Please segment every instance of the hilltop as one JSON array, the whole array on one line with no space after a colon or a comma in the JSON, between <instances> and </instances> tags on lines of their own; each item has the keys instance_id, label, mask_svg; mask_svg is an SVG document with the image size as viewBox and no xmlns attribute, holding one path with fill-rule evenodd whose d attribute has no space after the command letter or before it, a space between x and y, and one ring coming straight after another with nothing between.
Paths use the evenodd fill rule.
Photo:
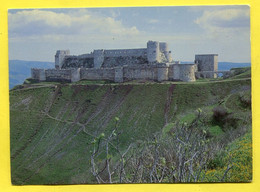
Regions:
<instances>
[{"instance_id":1,"label":"hilltop","mask_svg":"<svg viewBox=\"0 0 260 192\"><path fill-rule=\"evenodd\" d=\"M93 154L93 142L99 141L100 136L107 138L116 127L119 137L119 150L125 151L130 144L138 146L140 143L152 141L159 134L163 138L168 138L176 126L176 121L183 125L192 123L196 116L198 110L204 114L203 130L207 139L210 143L219 147L219 153L215 152L207 164L209 172L203 173L208 176L206 182L216 177L210 174L220 175L225 171L227 164L228 152L235 148L243 142L249 143L247 150L249 154L243 158L248 158L247 168L249 172L248 176L243 175L239 178L233 177L243 168L239 167L230 172L232 180L236 182L245 181L250 181L251 177L250 171L251 115L251 88L250 67L243 70L237 69L234 77L225 80L207 79L191 83L177 82L166 82L162 83L150 82L132 82L119 84L102 81L82 81L67 84L57 83L33 83L28 79L24 85L16 87L10 91L11 146L11 152L12 184L61 184L84 183L96 183L95 178L91 172L91 154ZM118 160L116 153L113 149L109 157L111 162ZM96 163L101 165L104 158L108 158L105 154L101 155ZM222 121L217 121L215 116L219 111ZM222 109L227 118L221 116ZM163 182L173 182L168 179ZM233 162L239 161L235 158Z\"/></svg>"}]
</instances>

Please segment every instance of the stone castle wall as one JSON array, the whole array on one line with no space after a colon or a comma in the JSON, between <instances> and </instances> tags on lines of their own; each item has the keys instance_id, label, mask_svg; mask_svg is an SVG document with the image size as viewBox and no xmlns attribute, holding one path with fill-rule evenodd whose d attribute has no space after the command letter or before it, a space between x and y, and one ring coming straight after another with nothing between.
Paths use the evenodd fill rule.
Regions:
<instances>
[{"instance_id":1,"label":"stone castle wall","mask_svg":"<svg viewBox=\"0 0 260 192\"><path fill-rule=\"evenodd\" d=\"M124 81L137 80L142 80L140 79L149 80L157 80L157 69L155 67L151 66L144 65L139 67L135 66L124 67L123 70L123 74Z\"/></svg>"},{"instance_id":2,"label":"stone castle wall","mask_svg":"<svg viewBox=\"0 0 260 192\"><path fill-rule=\"evenodd\" d=\"M94 59L93 57L89 57L88 55L85 56L83 55L79 56L65 56L64 61L63 59L62 69L66 69L79 68L93 68L94 66Z\"/></svg>"},{"instance_id":3,"label":"stone castle wall","mask_svg":"<svg viewBox=\"0 0 260 192\"><path fill-rule=\"evenodd\" d=\"M100 69L92 68L88 68L66 69L50 69L46 70L40 69L31 69L32 73L32 78L37 79L46 79L46 81L56 81L73 82L78 81L82 79L91 80L109 80L117 82L122 82L134 80L144 80L165 81L169 80L186 81L195 81L195 75L196 65L192 64L184 64L186 65L178 64L173 64L169 65L165 64L155 65L148 65L144 64L140 66L136 65L137 66L131 66L108 68L98 68Z\"/></svg>"},{"instance_id":4,"label":"stone castle wall","mask_svg":"<svg viewBox=\"0 0 260 192\"><path fill-rule=\"evenodd\" d=\"M99 69L91 68L81 68L80 71L80 79L95 80L109 80L114 81L115 76L115 72L113 68L103 68Z\"/></svg>"},{"instance_id":5,"label":"stone castle wall","mask_svg":"<svg viewBox=\"0 0 260 192\"><path fill-rule=\"evenodd\" d=\"M147 48L131 49L122 49L106 50L102 49L96 50L90 53L77 56L69 55L69 50L57 50L55 57L55 65L56 69L65 68L63 69L74 68L78 68L82 67L87 68L115 67L127 65L145 64L150 63L155 63L172 62L171 52L169 51L168 44L164 42L152 41L148 41Z\"/></svg>"},{"instance_id":6,"label":"stone castle wall","mask_svg":"<svg viewBox=\"0 0 260 192\"><path fill-rule=\"evenodd\" d=\"M104 56L107 57L120 57L133 56L137 57L141 56L146 57L147 51L147 49L145 48L142 48L138 49L122 49L108 50L104 50Z\"/></svg>"},{"instance_id":7,"label":"stone castle wall","mask_svg":"<svg viewBox=\"0 0 260 192\"><path fill-rule=\"evenodd\" d=\"M147 63L147 49L120 49L118 50L94 50L94 52L90 54L86 54L77 56L73 56L67 55L63 57L62 67L60 67L64 69L75 68L99 68L104 67L104 68L121 66L126 65L130 65Z\"/></svg>"},{"instance_id":8,"label":"stone castle wall","mask_svg":"<svg viewBox=\"0 0 260 192\"><path fill-rule=\"evenodd\" d=\"M218 66L218 54L195 55L195 64L180 64L172 60L171 51L169 51L168 44L164 42L152 41L147 41L147 48L133 49L122 49L106 50L102 49L96 50L90 53L76 56L70 54L69 50L57 50L55 57L55 69L50 69L46 70L42 69L31 69L31 77L40 81L63 81L74 82L82 79L95 80L109 80L117 82L121 82L135 80L174 81L183 81L187 82L196 80L195 76L202 76L205 78L211 78L216 77L216 73ZM208 73L213 71L215 73Z\"/></svg>"},{"instance_id":9,"label":"stone castle wall","mask_svg":"<svg viewBox=\"0 0 260 192\"><path fill-rule=\"evenodd\" d=\"M45 69L46 81L58 81L71 82L71 74L72 70L68 69L63 69L57 70L59 69L47 69L46 71Z\"/></svg>"},{"instance_id":10,"label":"stone castle wall","mask_svg":"<svg viewBox=\"0 0 260 192\"><path fill-rule=\"evenodd\" d=\"M31 71L31 77L34 79L36 79L40 81L45 81L46 80L45 71L46 70L42 69L32 68Z\"/></svg>"},{"instance_id":11,"label":"stone castle wall","mask_svg":"<svg viewBox=\"0 0 260 192\"><path fill-rule=\"evenodd\" d=\"M147 58L142 56L119 56L117 57L105 57L102 66L104 68L118 67L121 66L121 67L126 65L128 66L139 65L148 64Z\"/></svg>"}]
</instances>

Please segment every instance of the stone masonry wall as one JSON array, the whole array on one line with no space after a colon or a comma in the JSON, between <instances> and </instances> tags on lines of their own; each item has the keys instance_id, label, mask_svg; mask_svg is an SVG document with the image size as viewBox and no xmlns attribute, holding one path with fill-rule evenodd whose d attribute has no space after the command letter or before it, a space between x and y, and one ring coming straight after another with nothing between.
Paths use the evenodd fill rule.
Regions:
<instances>
[{"instance_id":1,"label":"stone masonry wall","mask_svg":"<svg viewBox=\"0 0 260 192\"><path fill-rule=\"evenodd\" d=\"M97 80L109 80L114 81L115 76L115 72L113 68L104 68L98 69L92 68L86 69L88 68L81 68L80 71L80 79Z\"/></svg>"},{"instance_id":2,"label":"stone masonry wall","mask_svg":"<svg viewBox=\"0 0 260 192\"><path fill-rule=\"evenodd\" d=\"M129 66L136 65L147 64L148 62L147 58L143 56L119 56L117 57L105 57L104 60L102 67L106 68L122 66L126 65Z\"/></svg>"},{"instance_id":3,"label":"stone masonry wall","mask_svg":"<svg viewBox=\"0 0 260 192\"><path fill-rule=\"evenodd\" d=\"M163 63L172 62L171 51L169 51L168 44L164 42L152 41L148 41L147 48L131 49L121 49L107 50L101 49L95 50L90 53L77 56L69 55L69 50L57 50L55 57L55 68L57 69L87 68L115 67L127 65L143 64L152 63Z\"/></svg>"},{"instance_id":4,"label":"stone masonry wall","mask_svg":"<svg viewBox=\"0 0 260 192\"><path fill-rule=\"evenodd\" d=\"M217 71L218 69L218 55L216 54L205 54L203 55L195 55L195 61L198 65L198 71ZM210 74L206 74L205 78L215 78L218 76L215 74L208 73Z\"/></svg>"},{"instance_id":5,"label":"stone masonry wall","mask_svg":"<svg viewBox=\"0 0 260 192\"><path fill-rule=\"evenodd\" d=\"M168 79L172 81L185 81L183 82L196 81L195 74L197 67L195 64L172 64L174 65L170 65L168 71Z\"/></svg>"},{"instance_id":6,"label":"stone masonry wall","mask_svg":"<svg viewBox=\"0 0 260 192\"><path fill-rule=\"evenodd\" d=\"M45 69L41 69L33 68L31 70L31 77L34 79L36 79L40 81L45 81L46 79L45 73Z\"/></svg>"},{"instance_id":7,"label":"stone masonry wall","mask_svg":"<svg viewBox=\"0 0 260 192\"><path fill-rule=\"evenodd\" d=\"M180 72L180 80L186 82L195 81L196 79L195 77L196 65L192 64L179 64Z\"/></svg>"},{"instance_id":8,"label":"stone masonry wall","mask_svg":"<svg viewBox=\"0 0 260 192\"><path fill-rule=\"evenodd\" d=\"M147 50L146 48L141 48L139 49L122 49L108 50L104 50L104 56L107 57L118 57L133 56L137 57L141 56L145 56L146 58Z\"/></svg>"},{"instance_id":9,"label":"stone masonry wall","mask_svg":"<svg viewBox=\"0 0 260 192\"><path fill-rule=\"evenodd\" d=\"M94 66L94 59L93 57L83 56L66 56L64 59L62 67L63 69L82 68L93 68Z\"/></svg>"},{"instance_id":10,"label":"stone masonry wall","mask_svg":"<svg viewBox=\"0 0 260 192\"><path fill-rule=\"evenodd\" d=\"M49 70L45 70L46 80L47 81L52 81L71 82L71 76L72 78L71 74L73 70L69 69L59 69L61 70L53 69L47 69Z\"/></svg>"},{"instance_id":11,"label":"stone masonry wall","mask_svg":"<svg viewBox=\"0 0 260 192\"><path fill-rule=\"evenodd\" d=\"M140 79L149 80L157 80L157 69L156 67L148 66L144 66L146 65L138 67L137 66L129 67L125 67L124 66L123 71L124 76L123 74L124 81L137 80L142 80Z\"/></svg>"},{"instance_id":12,"label":"stone masonry wall","mask_svg":"<svg viewBox=\"0 0 260 192\"><path fill-rule=\"evenodd\" d=\"M58 81L73 82L78 81L82 79L93 80L109 80L117 82L121 82L135 80L144 80L165 81L170 80L170 81L174 80L185 81L195 81L195 77L196 65L194 64L175 64L169 65L165 64L151 65L146 65L145 64L138 66L139 65L131 66L120 67L108 68L98 68L100 69L92 68L63 69L62 70L52 69L45 70L46 81ZM32 77L36 79L40 79L39 70L32 70Z\"/></svg>"}]
</instances>

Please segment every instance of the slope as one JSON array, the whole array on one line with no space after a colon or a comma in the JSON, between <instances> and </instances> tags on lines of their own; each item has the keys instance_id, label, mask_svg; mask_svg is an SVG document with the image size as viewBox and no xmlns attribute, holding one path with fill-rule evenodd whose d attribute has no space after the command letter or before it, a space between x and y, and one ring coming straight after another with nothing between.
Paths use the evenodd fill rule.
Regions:
<instances>
[{"instance_id":1,"label":"slope","mask_svg":"<svg viewBox=\"0 0 260 192\"><path fill-rule=\"evenodd\" d=\"M101 84L97 85L65 84L49 84L45 86L34 86L10 91L11 144L11 158L12 184L60 184L83 183L91 183L95 181L90 170L90 157L92 148L91 141L96 137L102 133L109 134L115 125L115 118L119 118L118 128L121 132L120 141L120 147L124 148L130 143L146 140L153 137L154 133L160 132L168 123L173 122L198 108L211 108L235 93L246 91L250 91L251 83L251 79L236 79L229 81L209 82L174 84L175 83L127 84Z\"/></svg>"}]
</instances>

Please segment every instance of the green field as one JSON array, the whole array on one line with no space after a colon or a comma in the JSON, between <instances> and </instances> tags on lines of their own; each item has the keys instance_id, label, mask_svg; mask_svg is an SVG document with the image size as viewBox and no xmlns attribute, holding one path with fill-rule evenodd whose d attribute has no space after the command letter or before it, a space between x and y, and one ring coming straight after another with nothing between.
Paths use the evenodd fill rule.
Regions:
<instances>
[{"instance_id":1,"label":"green field","mask_svg":"<svg viewBox=\"0 0 260 192\"><path fill-rule=\"evenodd\" d=\"M201 81L193 83L175 83L171 82L159 83L130 83L118 84L107 82L80 81L76 83L66 84L40 83L30 84L30 82L23 86L17 87L10 91L11 148L11 167L13 184L57 184L96 183L96 179L91 172L91 163L90 159L93 148L93 142L101 133L107 137L116 126L120 133L119 148L123 151L131 144L152 140L155 134L169 135L176 122L189 124L195 119L198 108L204 114L203 125L208 142L219 147L220 151L212 154L203 174L207 175L199 182L220 182L215 178L222 177L229 162L228 157L233 153L233 167L223 181L234 182L249 182L252 176L251 151L251 79L239 73L238 76L244 78L235 78L217 81ZM221 120L214 119L214 109L220 105L226 114ZM243 144L246 139L246 147L242 149L243 156L239 157L237 147ZM111 162L117 161L119 157L115 155L115 151L111 150ZM97 162L101 163L105 157L102 153ZM172 182L166 179L161 182ZM244 163L243 166L238 166L239 163ZM246 174L240 174L246 169Z\"/></svg>"}]
</instances>

